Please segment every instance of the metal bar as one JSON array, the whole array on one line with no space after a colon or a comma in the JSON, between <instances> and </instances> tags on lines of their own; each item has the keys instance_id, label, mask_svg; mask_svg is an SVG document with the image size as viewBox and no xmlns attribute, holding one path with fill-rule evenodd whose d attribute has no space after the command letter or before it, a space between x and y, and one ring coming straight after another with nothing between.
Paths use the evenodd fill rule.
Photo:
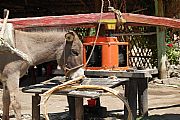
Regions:
<instances>
[{"instance_id":1,"label":"metal bar","mask_svg":"<svg viewBox=\"0 0 180 120\"><path fill-rule=\"evenodd\" d=\"M147 33L127 33L113 34L110 35L114 36L134 36L147 35L155 35L157 33L155 32L151 32Z\"/></svg>"}]
</instances>

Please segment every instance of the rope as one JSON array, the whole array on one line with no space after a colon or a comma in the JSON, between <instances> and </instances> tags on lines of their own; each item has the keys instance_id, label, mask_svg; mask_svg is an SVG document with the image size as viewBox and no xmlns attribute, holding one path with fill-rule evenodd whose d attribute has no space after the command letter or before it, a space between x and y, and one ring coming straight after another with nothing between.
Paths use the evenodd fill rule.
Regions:
<instances>
[{"instance_id":1,"label":"rope","mask_svg":"<svg viewBox=\"0 0 180 120\"><path fill-rule=\"evenodd\" d=\"M128 116L127 120L132 120L132 115L131 110L127 101L125 97L123 97L120 93L113 89L105 87L92 85L86 85L72 86L72 84L77 82L81 80L84 76L79 76L81 77L78 77L72 80L66 82L60 85L54 87L44 93L43 94L44 99L42 103L40 104L44 105L44 115L46 120L50 120L49 119L47 112L47 102L50 97L52 94L53 93L67 88L78 89L101 89L109 92L116 96L121 100L122 100L126 107L128 111ZM95 48L96 43L98 38L102 19L102 16L104 4L104 0L101 0L102 2L101 6L100 21L98 25L96 36L93 44L93 47L90 54L88 59L83 67L86 67L92 55ZM110 0L108 0L109 6L108 8L111 8L110 4ZM76 67L82 67L80 66L82 65L78 66Z\"/></svg>"},{"instance_id":2,"label":"rope","mask_svg":"<svg viewBox=\"0 0 180 120\"><path fill-rule=\"evenodd\" d=\"M82 75L81 77L74 79L70 81L64 83L60 85L53 87L49 90L42 94L44 95L42 95L44 98L41 104L42 106L43 104L43 107L44 111L43 109L44 115L46 120L50 120L49 119L47 112L47 102L52 94L53 93L56 91L57 93L57 91L61 91L66 89L70 89L74 90L81 89L85 90L86 89L101 90L107 91L108 92L116 96L117 97L123 102L127 109L128 113L127 120L132 120L133 118L131 110L128 102L124 96L117 91L111 88L106 87L102 86L94 85L86 85L72 86L72 84L78 81L84 77Z\"/></svg>"},{"instance_id":3,"label":"rope","mask_svg":"<svg viewBox=\"0 0 180 120\"><path fill-rule=\"evenodd\" d=\"M100 0L102 1L101 7L100 20L100 21L98 25L97 31L95 39L93 43L93 47L87 60L84 66L85 67L86 67L90 60L96 45L97 40L99 35L100 28L102 21L102 17L104 4L104 0ZM121 10L117 10L113 8L115 7L111 7L111 5L110 0L108 0L108 4L109 8L108 6L109 11L111 11L115 13L117 20L117 28L122 24L126 22L126 21L127 20L123 19L122 14L120 11Z\"/></svg>"},{"instance_id":4,"label":"rope","mask_svg":"<svg viewBox=\"0 0 180 120\"><path fill-rule=\"evenodd\" d=\"M111 7L111 3L110 0L106 0L108 1L108 7Z\"/></svg>"},{"instance_id":5,"label":"rope","mask_svg":"<svg viewBox=\"0 0 180 120\"><path fill-rule=\"evenodd\" d=\"M101 7L100 20L99 24L98 25L96 36L93 44L93 47L89 56L89 57L86 62L84 66L85 68L89 62L95 48L95 47L97 40L97 39L99 35L100 27L102 22L101 21L102 21L102 17L104 4L104 0L100 0L102 1Z\"/></svg>"}]
</instances>

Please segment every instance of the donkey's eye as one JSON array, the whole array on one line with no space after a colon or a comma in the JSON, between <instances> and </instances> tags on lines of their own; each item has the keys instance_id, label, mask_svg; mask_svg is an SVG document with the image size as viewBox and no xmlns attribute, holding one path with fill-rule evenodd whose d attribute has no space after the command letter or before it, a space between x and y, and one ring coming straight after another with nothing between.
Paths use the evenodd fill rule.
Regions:
<instances>
[{"instance_id":1,"label":"donkey's eye","mask_svg":"<svg viewBox=\"0 0 180 120\"><path fill-rule=\"evenodd\" d=\"M72 49L71 54L72 52L72 55L78 56L79 54L79 52L75 50Z\"/></svg>"}]
</instances>

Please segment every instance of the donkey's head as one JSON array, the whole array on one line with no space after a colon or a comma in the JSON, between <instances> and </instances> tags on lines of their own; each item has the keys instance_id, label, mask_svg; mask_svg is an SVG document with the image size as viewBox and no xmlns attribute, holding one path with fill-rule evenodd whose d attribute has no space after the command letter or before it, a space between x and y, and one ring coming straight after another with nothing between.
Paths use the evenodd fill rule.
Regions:
<instances>
[{"instance_id":1,"label":"donkey's head","mask_svg":"<svg viewBox=\"0 0 180 120\"><path fill-rule=\"evenodd\" d=\"M83 75L84 75L84 70L82 68L83 64L82 60L83 56L82 52L83 46L76 33L72 31L71 31L65 34L65 40L63 53L61 55L60 60L59 58L58 63L64 71L66 76L66 77L73 78Z\"/></svg>"}]
</instances>

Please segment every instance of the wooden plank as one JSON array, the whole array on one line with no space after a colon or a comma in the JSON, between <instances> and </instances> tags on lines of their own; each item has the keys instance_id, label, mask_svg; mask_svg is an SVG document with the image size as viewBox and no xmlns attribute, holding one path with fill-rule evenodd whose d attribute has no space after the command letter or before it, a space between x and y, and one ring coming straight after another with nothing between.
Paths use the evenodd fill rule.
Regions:
<instances>
[{"instance_id":1,"label":"wooden plank","mask_svg":"<svg viewBox=\"0 0 180 120\"><path fill-rule=\"evenodd\" d=\"M152 74L156 74L159 72L155 69L149 69L145 70L135 70L127 72L128 71L117 71L101 70L87 70L85 71L85 75L90 76L113 76L125 78L141 78L152 77Z\"/></svg>"},{"instance_id":2,"label":"wooden plank","mask_svg":"<svg viewBox=\"0 0 180 120\"><path fill-rule=\"evenodd\" d=\"M48 84L38 84L25 87L22 89L22 92L27 93L34 93L41 94L45 92L51 88L59 84L51 83L50 83ZM68 90L65 90L61 91L55 94L61 94L59 95L63 94L62 95L69 93L67 92L71 92Z\"/></svg>"},{"instance_id":3,"label":"wooden plank","mask_svg":"<svg viewBox=\"0 0 180 120\"><path fill-rule=\"evenodd\" d=\"M144 24L158 26L162 26L176 28L180 28L180 19L176 19L172 18L162 17L150 16L138 14L124 13L123 16L127 21L128 22L137 23Z\"/></svg>"},{"instance_id":4,"label":"wooden plank","mask_svg":"<svg viewBox=\"0 0 180 120\"><path fill-rule=\"evenodd\" d=\"M18 29L23 28L30 27L53 26L68 26L72 25L96 23L99 21L100 17L100 13L91 13L89 14L83 14L73 15L55 16L36 17L24 18L19 18L9 19L8 22L13 23L15 28ZM176 28L180 28L180 21L179 19L175 19L162 17L149 16L145 15L128 13L122 13L123 18L125 18L128 24L129 23L134 23L148 25L163 26ZM103 19L115 19L114 13L103 13ZM1 23L3 21L1 20L0 20Z\"/></svg>"},{"instance_id":5,"label":"wooden plank","mask_svg":"<svg viewBox=\"0 0 180 120\"><path fill-rule=\"evenodd\" d=\"M68 96L79 97L93 98L97 98L100 97L100 93L95 91L72 91L68 93Z\"/></svg>"},{"instance_id":6,"label":"wooden plank","mask_svg":"<svg viewBox=\"0 0 180 120\"><path fill-rule=\"evenodd\" d=\"M123 82L130 80L127 78L117 78L113 79L105 78L84 78L82 83L80 84L85 85L97 85L104 86L112 88L119 86L119 85L123 84Z\"/></svg>"},{"instance_id":7,"label":"wooden plank","mask_svg":"<svg viewBox=\"0 0 180 120\"><path fill-rule=\"evenodd\" d=\"M113 88L118 86L122 84L124 82L130 80L127 78L119 78L115 79L101 78L85 78L82 83L82 85L99 85ZM23 88L22 91L26 93L36 93L41 94L53 87L57 85L62 84L62 78L61 76L57 77L57 76L49 80L46 80L49 82L45 84L39 84L28 86ZM62 95L66 94L72 90L64 90L56 93L57 94L62 94ZM59 83L58 81L59 79ZM50 81L51 80L53 81Z\"/></svg>"}]
</instances>

